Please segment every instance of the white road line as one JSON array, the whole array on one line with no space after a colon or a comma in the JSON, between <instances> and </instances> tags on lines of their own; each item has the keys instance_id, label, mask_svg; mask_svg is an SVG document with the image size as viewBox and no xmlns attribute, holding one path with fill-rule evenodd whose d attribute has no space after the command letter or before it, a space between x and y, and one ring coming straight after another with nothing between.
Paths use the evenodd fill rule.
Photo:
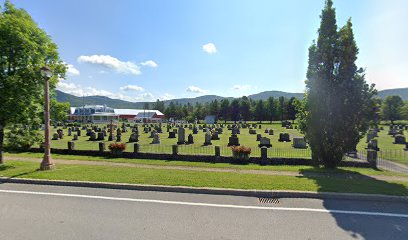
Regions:
<instances>
[{"instance_id":1,"label":"white road line","mask_svg":"<svg viewBox=\"0 0 408 240\"><path fill-rule=\"evenodd\" d=\"M203 203L191 202L171 201L161 200L143 199L123 198L115 197L99 196L91 195L69 194L60 193L42 192L25 191L9 190L1 190L0 188L0 192L7 193L37 195L55 196L62 197L82 198L91 199L111 200L116 201L138 202L145 203L155 203L164 204L181 205L198 206L209 207L228 208L243 209L264 210L287 211L312 212L325 213L346 214L357 215L378 216L391 217L408 218L408 214L401 214L381 212L354 211L340 210L319 209L307 208L299 208L277 207L253 206L238 205L220 204Z\"/></svg>"}]
</instances>

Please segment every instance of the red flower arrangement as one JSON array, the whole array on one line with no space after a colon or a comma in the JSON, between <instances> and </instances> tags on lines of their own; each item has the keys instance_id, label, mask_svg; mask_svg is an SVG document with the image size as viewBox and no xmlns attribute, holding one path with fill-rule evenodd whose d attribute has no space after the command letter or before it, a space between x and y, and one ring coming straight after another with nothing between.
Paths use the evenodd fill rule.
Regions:
<instances>
[{"instance_id":1,"label":"red flower arrangement","mask_svg":"<svg viewBox=\"0 0 408 240\"><path fill-rule=\"evenodd\" d=\"M237 160L244 162L249 160L249 156L251 153L251 149L250 147L242 146L232 146L231 149L232 149L233 157Z\"/></svg>"},{"instance_id":2,"label":"red flower arrangement","mask_svg":"<svg viewBox=\"0 0 408 240\"><path fill-rule=\"evenodd\" d=\"M112 154L115 155L120 155L126 148L126 144L124 143L111 143L108 147Z\"/></svg>"}]
</instances>

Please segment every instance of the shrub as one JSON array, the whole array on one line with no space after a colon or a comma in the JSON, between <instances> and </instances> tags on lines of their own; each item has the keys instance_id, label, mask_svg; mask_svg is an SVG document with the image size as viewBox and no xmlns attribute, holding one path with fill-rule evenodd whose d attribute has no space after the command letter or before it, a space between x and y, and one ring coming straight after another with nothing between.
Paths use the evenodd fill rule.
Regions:
<instances>
[{"instance_id":1,"label":"shrub","mask_svg":"<svg viewBox=\"0 0 408 240\"><path fill-rule=\"evenodd\" d=\"M10 133L9 131L6 135L5 149L12 151L26 151L30 149L34 144L41 144L42 140L42 137L39 131L34 128L35 127L20 125L13 125L11 128Z\"/></svg>"},{"instance_id":2,"label":"shrub","mask_svg":"<svg viewBox=\"0 0 408 240\"><path fill-rule=\"evenodd\" d=\"M78 127L81 125L79 123L75 122L70 122L65 125L68 127Z\"/></svg>"},{"instance_id":3,"label":"shrub","mask_svg":"<svg viewBox=\"0 0 408 240\"><path fill-rule=\"evenodd\" d=\"M120 155L126 148L126 144L124 143L111 143L108 147L112 154L115 155Z\"/></svg>"}]
</instances>

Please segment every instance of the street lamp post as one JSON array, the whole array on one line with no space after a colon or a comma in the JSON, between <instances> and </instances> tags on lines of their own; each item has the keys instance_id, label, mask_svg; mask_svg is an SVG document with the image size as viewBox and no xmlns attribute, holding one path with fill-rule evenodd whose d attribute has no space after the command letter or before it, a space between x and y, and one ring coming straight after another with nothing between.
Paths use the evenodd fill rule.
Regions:
<instances>
[{"instance_id":1,"label":"street lamp post","mask_svg":"<svg viewBox=\"0 0 408 240\"><path fill-rule=\"evenodd\" d=\"M49 102L49 81L53 74L52 70L48 67L47 68L46 66L41 68L41 75L44 79L45 83L44 84L45 106L44 112L45 130L45 134L44 139L45 137L44 150L44 157L42 161L40 166L40 170L50 170L54 168L55 166L51 157L50 144L50 116L49 107L50 109Z\"/></svg>"}]
</instances>

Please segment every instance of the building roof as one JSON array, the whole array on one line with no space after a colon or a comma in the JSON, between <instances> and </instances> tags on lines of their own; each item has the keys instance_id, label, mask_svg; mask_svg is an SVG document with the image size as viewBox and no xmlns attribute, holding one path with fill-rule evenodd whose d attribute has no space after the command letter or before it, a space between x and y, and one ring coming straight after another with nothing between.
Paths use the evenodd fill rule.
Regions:
<instances>
[{"instance_id":1,"label":"building roof","mask_svg":"<svg viewBox=\"0 0 408 240\"><path fill-rule=\"evenodd\" d=\"M147 113L154 113L158 115L164 115L164 114L157 110L153 110L135 109L114 109L115 113L121 115L135 115L135 116L141 113L143 114L145 111L147 116Z\"/></svg>"},{"instance_id":2,"label":"building roof","mask_svg":"<svg viewBox=\"0 0 408 240\"><path fill-rule=\"evenodd\" d=\"M135 116L140 112L144 110L136 109L114 109L115 113L121 115L135 115Z\"/></svg>"},{"instance_id":3,"label":"building roof","mask_svg":"<svg viewBox=\"0 0 408 240\"><path fill-rule=\"evenodd\" d=\"M114 109L114 113L118 115L133 115L135 116L139 114L139 113L143 113L142 114L146 111L146 117L148 112L149 113L152 112L157 114L158 116L162 115L160 116L164 115L164 114L157 110L153 110L135 109ZM71 116L75 112L76 108L82 108L80 107L70 107L70 112ZM85 108L90 107L89 105L86 105Z\"/></svg>"},{"instance_id":4,"label":"building roof","mask_svg":"<svg viewBox=\"0 0 408 240\"><path fill-rule=\"evenodd\" d=\"M139 118L151 118L156 115L156 112L152 111L148 111L144 112L139 112L136 117Z\"/></svg>"}]
</instances>

